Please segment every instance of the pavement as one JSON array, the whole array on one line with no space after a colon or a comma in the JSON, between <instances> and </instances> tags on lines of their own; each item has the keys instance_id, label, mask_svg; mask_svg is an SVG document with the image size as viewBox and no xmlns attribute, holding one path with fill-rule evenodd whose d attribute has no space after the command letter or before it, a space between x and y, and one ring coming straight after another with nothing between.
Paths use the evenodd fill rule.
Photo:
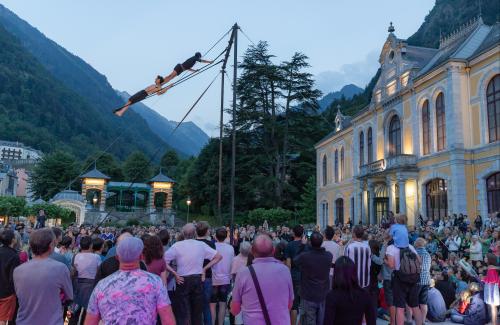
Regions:
<instances>
[{"instance_id":1,"label":"pavement","mask_svg":"<svg viewBox=\"0 0 500 325\"><path fill-rule=\"evenodd\" d=\"M456 325L456 323L454 323L449 320L446 320L448 321L435 323L427 321L425 324L426 325ZM387 325L388 323L387 321L377 318L377 325Z\"/></svg>"}]
</instances>

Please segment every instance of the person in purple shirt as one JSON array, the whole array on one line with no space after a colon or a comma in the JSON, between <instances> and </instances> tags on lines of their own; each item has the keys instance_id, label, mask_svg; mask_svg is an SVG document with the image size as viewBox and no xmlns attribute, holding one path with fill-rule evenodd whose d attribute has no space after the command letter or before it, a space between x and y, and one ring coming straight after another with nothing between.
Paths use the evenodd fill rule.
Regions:
<instances>
[{"instance_id":1,"label":"person in purple shirt","mask_svg":"<svg viewBox=\"0 0 500 325\"><path fill-rule=\"evenodd\" d=\"M254 257L253 264L258 282L262 292L264 303L267 308L270 319L270 323L274 325L290 325L290 310L294 299L292 281L290 273L287 267L273 257L274 249L272 241L270 237L266 235L258 235L254 241L252 249L252 253ZM232 315L238 315L242 310L244 324L266 324L261 304L259 300L256 288L251 275L249 267L245 267L237 273L232 294L231 311Z\"/></svg>"}]
</instances>

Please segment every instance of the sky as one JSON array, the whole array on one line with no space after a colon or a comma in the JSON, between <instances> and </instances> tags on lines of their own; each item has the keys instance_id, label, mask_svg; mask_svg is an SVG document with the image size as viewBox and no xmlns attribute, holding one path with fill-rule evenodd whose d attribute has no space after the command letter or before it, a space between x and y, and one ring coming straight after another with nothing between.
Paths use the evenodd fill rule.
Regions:
<instances>
[{"instance_id":1,"label":"sky","mask_svg":"<svg viewBox=\"0 0 500 325\"><path fill-rule=\"evenodd\" d=\"M171 72L175 64L182 62L197 51L205 53L236 21L246 35L240 33L238 40L238 59L251 44L263 40L268 42L276 63L290 59L295 52L304 52L309 58L310 72L314 74L317 87L325 93L338 90L344 85L352 83L364 88L378 68L378 57L388 33L387 28L391 20L396 28L395 34L401 38L407 38L415 32L434 5L434 0L311 0L307 1L289 0L229 0L199 1L188 0L178 1L156 0L92 0L78 1L56 0L0 0L1 3L53 40L94 67L98 71L106 76L111 85L116 89L134 93L152 83L157 74L165 75ZM148 99L145 103L170 120L179 121L216 74L218 69L214 68L159 97ZM217 136L220 104L220 86L217 82L207 93L187 119L196 123L210 136ZM225 38L207 57L218 54L228 44ZM230 84L226 83L225 107L231 106Z\"/></svg>"}]
</instances>

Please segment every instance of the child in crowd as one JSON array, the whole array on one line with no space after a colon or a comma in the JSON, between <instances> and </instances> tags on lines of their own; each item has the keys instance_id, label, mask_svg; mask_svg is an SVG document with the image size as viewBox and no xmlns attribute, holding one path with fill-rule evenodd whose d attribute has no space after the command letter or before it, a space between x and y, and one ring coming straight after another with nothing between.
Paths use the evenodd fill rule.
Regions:
<instances>
[{"instance_id":1,"label":"child in crowd","mask_svg":"<svg viewBox=\"0 0 500 325\"><path fill-rule=\"evenodd\" d=\"M406 215L402 214L400 214L396 216L396 223L391 226L389 230L389 234L390 234L394 241L394 245L399 248L404 248L409 246L409 237L408 230L406 226L407 219Z\"/></svg>"}]
</instances>

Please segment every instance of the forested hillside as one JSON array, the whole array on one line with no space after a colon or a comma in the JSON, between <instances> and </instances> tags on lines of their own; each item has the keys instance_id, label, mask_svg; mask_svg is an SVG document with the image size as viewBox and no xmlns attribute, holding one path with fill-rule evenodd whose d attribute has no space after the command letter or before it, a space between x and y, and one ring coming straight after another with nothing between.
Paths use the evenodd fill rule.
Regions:
<instances>
[{"instance_id":1,"label":"forested hillside","mask_svg":"<svg viewBox=\"0 0 500 325\"><path fill-rule=\"evenodd\" d=\"M0 105L14 112L16 108L22 110L9 117L10 126L2 131L2 139L20 141L44 151L59 149L68 150L79 157L85 157L99 149L104 149L121 133L120 139L108 150L122 160L136 150L141 150L150 156L161 145L163 153L170 147L151 131L148 125L139 115L132 111L128 112L123 118L117 118L112 113L113 108L120 106L123 102L103 76L82 60L47 38L37 30L0 4L0 23L3 45L1 51L6 57L0 59L8 62L14 53L8 51L11 46L22 59L4 67L5 73L9 73L8 82L0 86L8 93L0 101ZM55 86L42 85L37 88L35 84L45 84L34 80L49 80L49 84ZM31 64L21 65L22 60ZM23 107L34 107L22 111ZM28 74L34 79L26 79ZM12 103L11 96L17 99ZM30 129L37 132L25 132ZM34 66L28 73L29 66Z\"/></svg>"}]
</instances>

